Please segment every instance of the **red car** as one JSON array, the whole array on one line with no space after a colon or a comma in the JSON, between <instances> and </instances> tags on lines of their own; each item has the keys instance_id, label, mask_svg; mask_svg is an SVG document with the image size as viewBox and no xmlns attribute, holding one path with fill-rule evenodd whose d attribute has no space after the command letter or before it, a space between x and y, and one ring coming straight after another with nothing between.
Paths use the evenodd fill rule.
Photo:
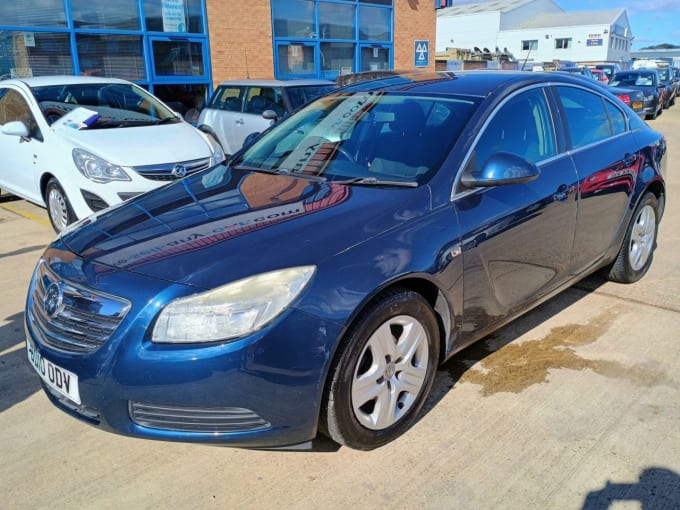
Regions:
<instances>
[{"instance_id":1,"label":"red car","mask_svg":"<svg viewBox=\"0 0 680 510\"><path fill-rule=\"evenodd\" d=\"M590 69L591 72L595 78L599 81L604 83L608 83L609 79L607 75L600 69Z\"/></svg>"}]
</instances>

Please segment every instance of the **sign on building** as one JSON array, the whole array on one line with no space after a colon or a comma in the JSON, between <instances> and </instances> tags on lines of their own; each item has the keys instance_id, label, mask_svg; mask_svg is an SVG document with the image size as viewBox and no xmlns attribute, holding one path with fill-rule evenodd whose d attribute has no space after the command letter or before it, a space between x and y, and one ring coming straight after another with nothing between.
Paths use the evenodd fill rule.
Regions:
<instances>
[{"instance_id":1,"label":"sign on building","mask_svg":"<svg viewBox=\"0 0 680 510\"><path fill-rule=\"evenodd\" d=\"M429 40L414 40L414 67L429 67Z\"/></svg>"}]
</instances>

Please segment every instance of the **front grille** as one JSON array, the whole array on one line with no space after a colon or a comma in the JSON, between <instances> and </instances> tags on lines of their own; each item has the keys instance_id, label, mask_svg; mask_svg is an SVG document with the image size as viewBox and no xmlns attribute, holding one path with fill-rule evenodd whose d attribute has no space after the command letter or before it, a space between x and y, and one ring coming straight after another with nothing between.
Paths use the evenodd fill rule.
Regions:
<instances>
[{"instance_id":1,"label":"front grille","mask_svg":"<svg viewBox=\"0 0 680 510\"><path fill-rule=\"evenodd\" d=\"M106 342L125 316L130 307L130 303L123 299L94 292L59 279L47 266L45 262L41 261L35 271L31 285L31 293L28 311L28 318L39 341L52 347L66 352L79 353L93 352ZM46 308L50 300L50 313ZM47 296L49 288L51 296Z\"/></svg>"},{"instance_id":2,"label":"front grille","mask_svg":"<svg viewBox=\"0 0 680 510\"><path fill-rule=\"evenodd\" d=\"M252 431L269 428L271 424L249 409L234 407L183 407L177 406L145 403L129 401L129 411L131 419L139 425L150 428L185 432L206 433L228 433Z\"/></svg>"},{"instance_id":3,"label":"front grille","mask_svg":"<svg viewBox=\"0 0 680 510\"><path fill-rule=\"evenodd\" d=\"M211 161L210 157L194 160L181 162L161 164L132 167L132 169L140 175L148 179L158 181L172 181L205 169L209 168ZM179 171L181 166L183 170Z\"/></svg>"}]
</instances>

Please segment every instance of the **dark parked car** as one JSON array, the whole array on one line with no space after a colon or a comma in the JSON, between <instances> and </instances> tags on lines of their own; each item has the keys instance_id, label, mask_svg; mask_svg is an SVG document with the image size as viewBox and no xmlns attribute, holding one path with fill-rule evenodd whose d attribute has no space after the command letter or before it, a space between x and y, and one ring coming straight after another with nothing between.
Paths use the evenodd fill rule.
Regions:
<instances>
[{"instance_id":1,"label":"dark parked car","mask_svg":"<svg viewBox=\"0 0 680 510\"><path fill-rule=\"evenodd\" d=\"M643 91L644 95L644 104L647 118L655 119L662 111L667 92L666 88L659 78L658 72L654 69L640 69L617 72L610 81L610 85L614 87L627 88L635 88Z\"/></svg>"},{"instance_id":2,"label":"dark parked car","mask_svg":"<svg viewBox=\"0 0 680 510\"><path fill-rule=\"evenodd\" d=\"M677 93L677 81L676 81L671 67L659 67L657 70L661 83L663 83L666 88L667 92L664 99L664 108L667 108L675 104L675 101Z\"/></svg>"},{"instance_id":3,"label":"dark parked car","mask_svg":"<svg viewBox=\"0 0 680 510\"><path fill-rule=\"evenodd\" d=\"M665 202L666 141L603 87L563 73L481 72L402 75L353 85L319 99L272 127L230 161L109 209L63 233L43 253L31 280L25 313L28 357L51 401L62 410L101 429L139 437L251 447L304 446L321 431L339 443L363 450L378 447L403 434L417 419L433 383L438 364L588 274L601 269L612 281L638 281L650 267Z\"/></svg>"}]
</instances>

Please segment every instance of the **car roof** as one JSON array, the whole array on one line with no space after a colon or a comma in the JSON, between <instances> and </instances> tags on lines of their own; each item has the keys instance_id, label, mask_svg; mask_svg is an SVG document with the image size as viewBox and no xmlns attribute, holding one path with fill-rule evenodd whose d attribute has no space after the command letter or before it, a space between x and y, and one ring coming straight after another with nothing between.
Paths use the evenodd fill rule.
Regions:
<instances>
[{"instance_id":1,"label":"car roof","mask_svg":"<svg viewBox=\"0 0 680 510\"><path fill-rule=\"evenodd\" d=\"M217 86L226 86L230 85L241 86L250 86L283 87L304 86L327 85L336 85L333 81L317 79L297 79L287 80L265 79L242 79L240 80L228 80L220 82Z\"/></svg>"},{"instance_id":2,"label":"car roof","mask_svg":"<svg viewBox=\"0 0 680 510\"><path fill-rule=\"evenodd\" d=\"M472 70L459 72L424 72L404 73L393 76L357 83L338 89L340 91L373 91L377 90L401 92L436 93L465 95L486 97L499 88L553 82L577 84L583 86L584 83L596 83L590 79L584 79L581 74L546 72L536 72L501 70Z\"/></svg>"},{"instance_id":3,"label":"car roof","mask_svg":"<svg viewBox=\"0 0 680 510\"><path fill-rule=\"evenodd\" d=\"M82 76L60 75L53 76L43 76L20 78L16 78L7 80L3 80L3 84L7 83L12 84L22 83L31 87L36 87L54 85L76 84L99 83L122 83L127 84L131 82L125 80L113 78Z\"/></svg>"}]
</instances>

